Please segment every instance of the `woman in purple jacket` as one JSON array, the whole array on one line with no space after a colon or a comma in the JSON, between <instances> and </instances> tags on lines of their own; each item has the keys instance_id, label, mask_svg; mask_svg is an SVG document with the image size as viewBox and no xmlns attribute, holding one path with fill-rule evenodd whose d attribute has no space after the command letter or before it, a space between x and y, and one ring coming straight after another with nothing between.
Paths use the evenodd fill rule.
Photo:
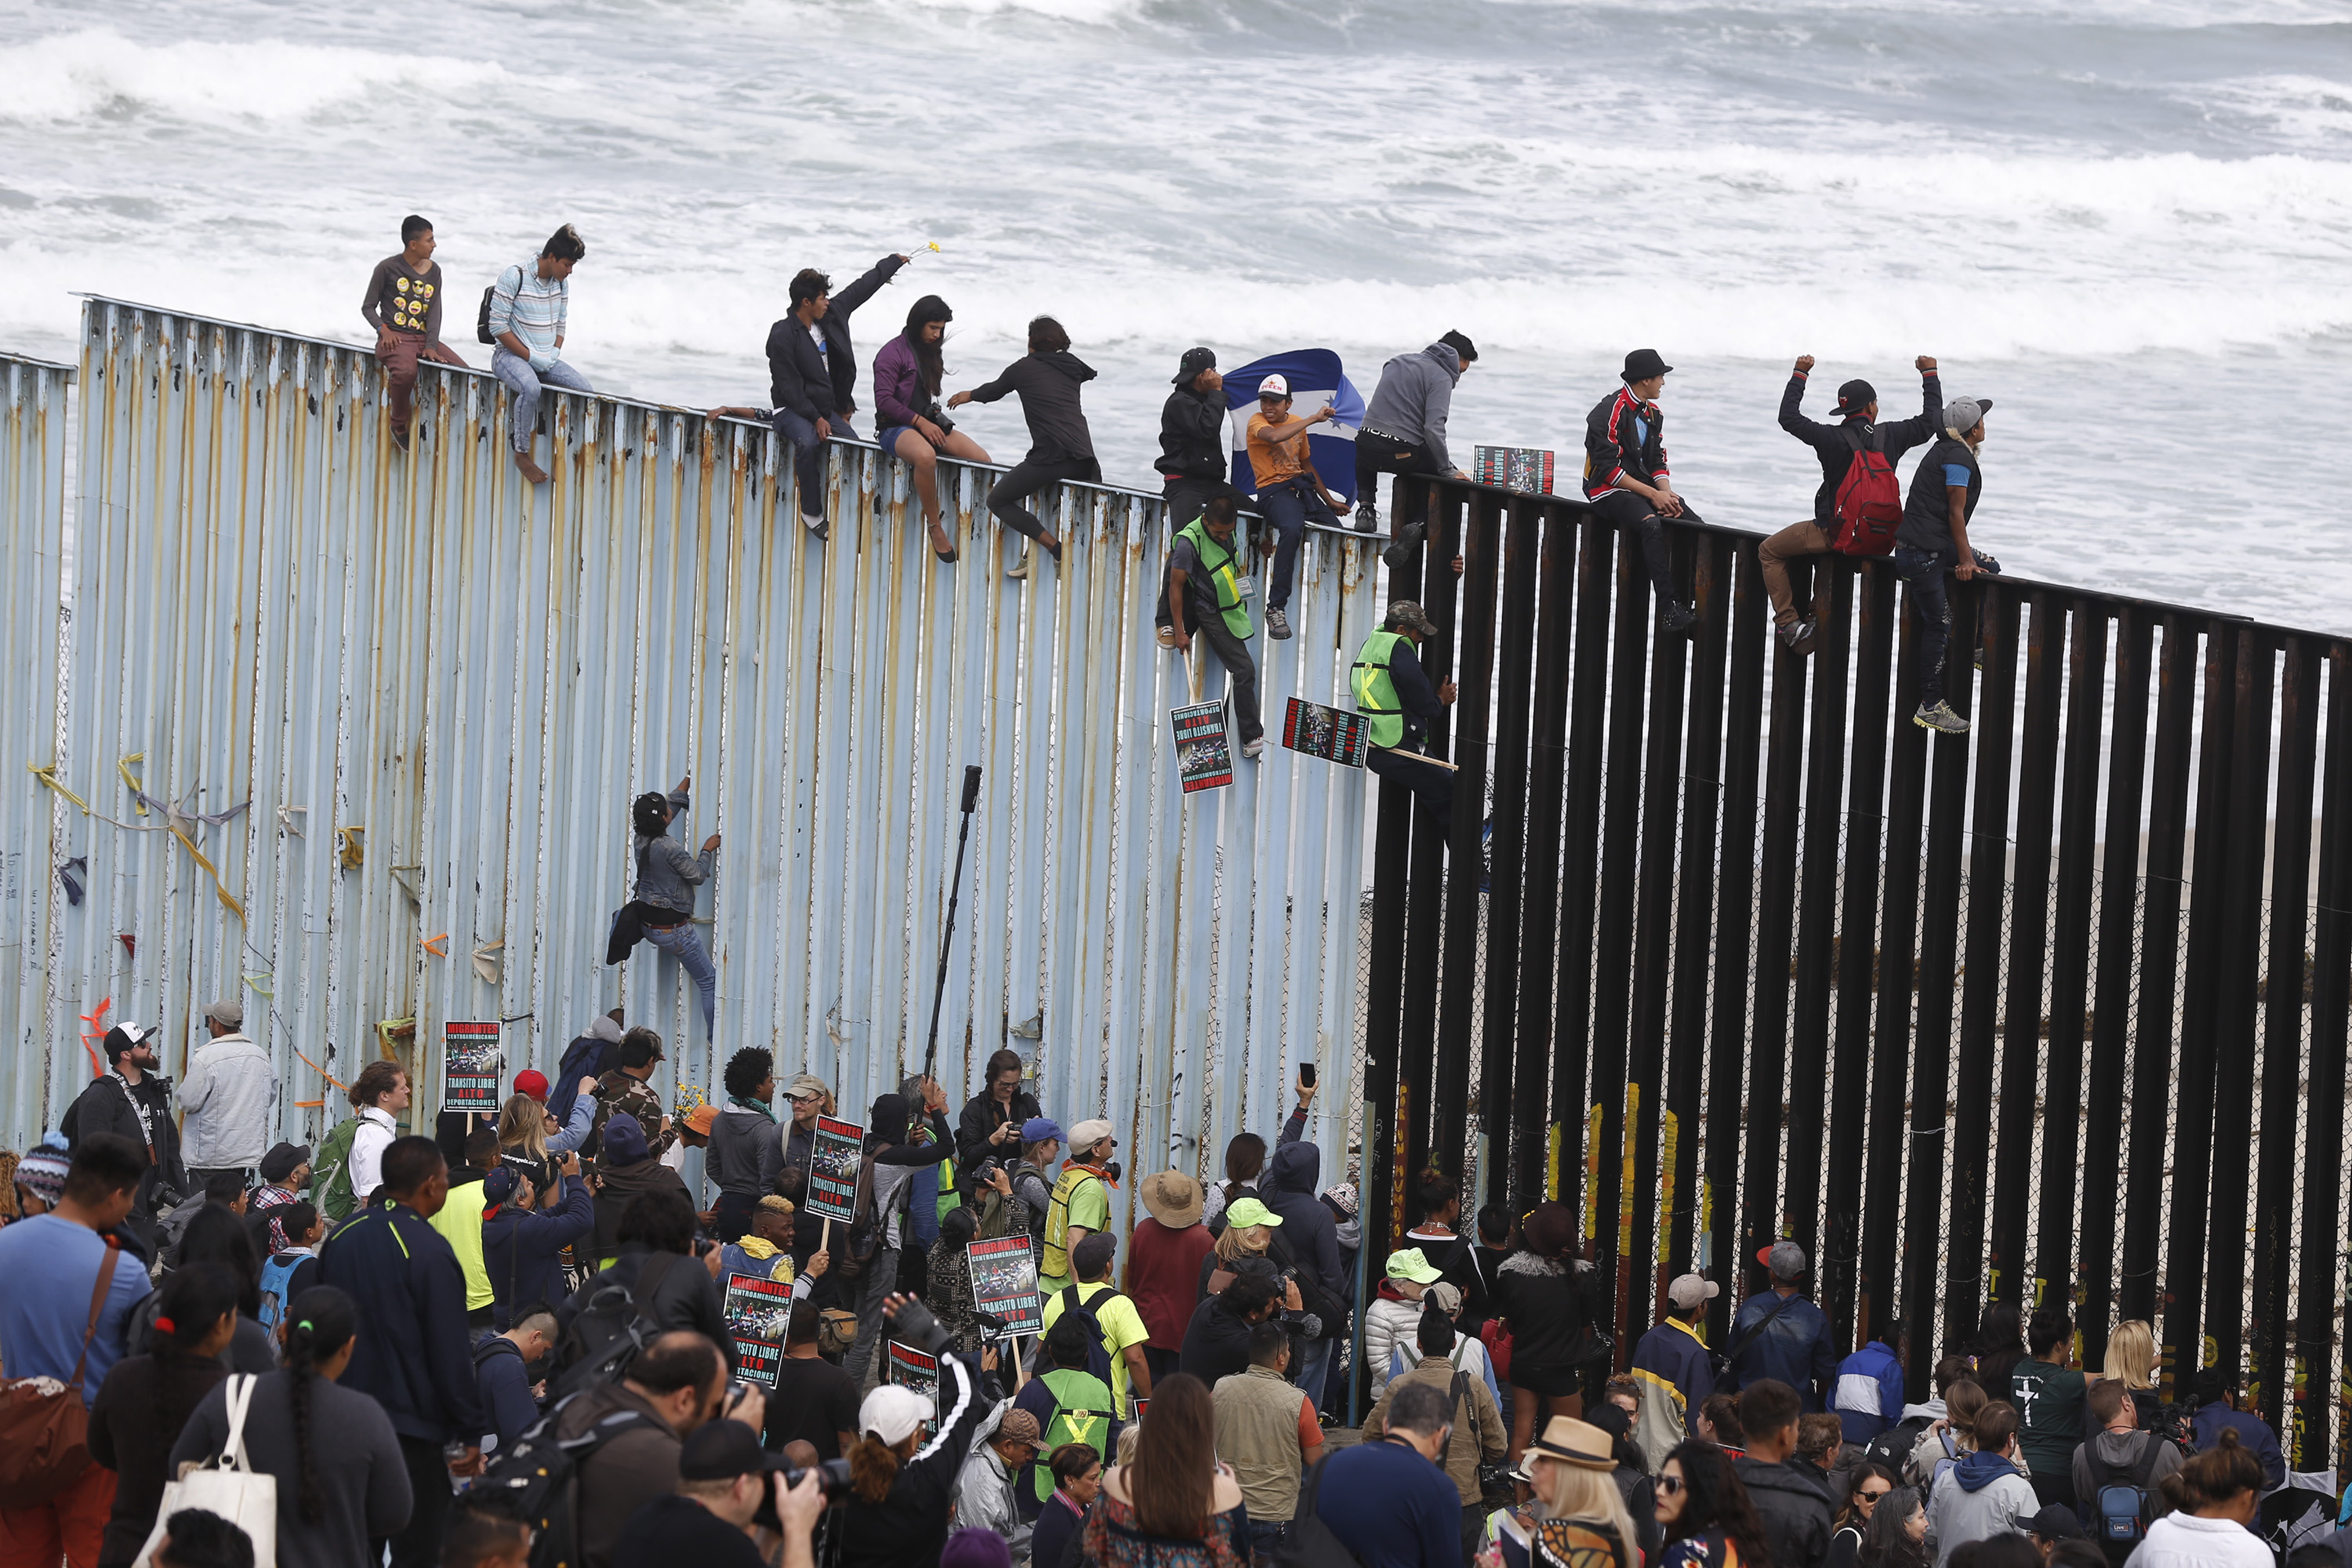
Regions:
<instances>
[{"instance_id":1,"label":"woman in purple jacket","mask_svg":"<svg viewBox=\"0 0 2352 1568\"><path fill-rule=\"evenodd\" d=\"M885 344L874 363L876 401L881 423L877 439L882 450L909 464L935 554L944 563L957 560L957 547L943 527L935 473L936 458L942 455L976 463L989 462L988 454L969 436L958 433L938 400L943 379L941 344L951 310L939 296L926 294L911 307L903 331Z\"/></svg>"}]
</instances>

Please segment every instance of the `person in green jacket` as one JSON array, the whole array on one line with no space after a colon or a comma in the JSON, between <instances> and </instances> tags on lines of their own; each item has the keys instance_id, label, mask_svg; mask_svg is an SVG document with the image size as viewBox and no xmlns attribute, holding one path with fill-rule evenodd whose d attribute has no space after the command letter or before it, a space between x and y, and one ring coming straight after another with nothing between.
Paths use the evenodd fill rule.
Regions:
<instances>
[{"instance_id":1,"label":"person in green jacket","mask_svg":"<svg viewBox=\"0 0 2352 1568\"><path fill-rule=\"evenodd\" d=\"M1371 717L1367 770L1383 777L1393 776L1412 789L1434 811L1441 832L1450 826L1454 775L1452 770L1413 759L1422 752L1427 723L1455 700L1456 685L1450 680L1433 686L1419 659L1419 646L1436 632L1423 606L1413 601L1391 603L1381 628L1368 637L1350 669L1350 683L1357 710Z\"/></svg>"},{"instance_id":2,"label":"person in green jacket","mask_svg":"<svg viewBox=\"0 0 2352 1568\"><path fill-rule=\"evenodd\" d=\"M1255 759L1265 749L1255 666L1248 645L1255 634L1248 605L1256 585L1240 558L1235 539L1239 493L1231 484L1220 484L1211 494L1201 515L1179 531L1170 548L1164 597L1171 622L1170 647L1188 657L1196 628L1228 670L1244 757Z\"/></svg>"}]
</instances>

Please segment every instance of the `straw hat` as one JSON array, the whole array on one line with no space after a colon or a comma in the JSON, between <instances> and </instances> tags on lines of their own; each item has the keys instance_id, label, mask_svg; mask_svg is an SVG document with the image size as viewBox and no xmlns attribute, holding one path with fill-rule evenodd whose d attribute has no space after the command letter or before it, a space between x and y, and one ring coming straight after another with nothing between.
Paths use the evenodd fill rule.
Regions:
<instances>
[{"instance_id":1,"label":"straw hat","mask_svg":"<svg viewBox=\"0 0 2352 1568\"><path fill-rule=\"evenodd\" d=\"M1564 1416L1552 1416L1540 1435L1528 1445L1525 1452L1584 1468L1611 1473L1615 1468L1612 1442L1608 1434L1597 1426L1579 1419Z\"/></svg>"},{"instance_id":2,"label":"straw hat","mask_svg":"<svg viewBox=\"0 0 2352 1568\"><path fill-rule=\"evenodd\" d=\"M1171 1170L1146 1177L1140 1185L1140 1194L1146 1209L1156 1221L1171 1229L1185 1229L1200 1222L1204 1202L1204 1190L1195 1178L1180 1171Z\"/></svg>"}]
</instances>

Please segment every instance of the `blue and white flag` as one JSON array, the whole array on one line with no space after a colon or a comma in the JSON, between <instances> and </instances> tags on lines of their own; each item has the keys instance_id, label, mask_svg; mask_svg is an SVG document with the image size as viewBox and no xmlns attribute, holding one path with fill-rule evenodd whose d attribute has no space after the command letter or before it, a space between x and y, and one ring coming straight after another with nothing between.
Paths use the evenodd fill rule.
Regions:
<instances>
[{"instance_id":1,"label":"blue and white flag","mask_svg":"<svg viewBox=\"0 0 2352 1568\"><path fill-rule=\"evenodd\" d=\"M1362 396L1345 377L1339 354L1327 349L1300 349L1263 358L1224 374L1230 417L1233 483L1244 493L1255 496L1257 488L1245 447L1247 423L1257 410L1258 386L1267 375L1282 374L1292 390L1294 417L1306 417L1328 402L1334 406L1334 419L1316 426L1307 437L1310 458L1326 489L1352 502L1355 498L1354 442L1366 413Z\"/></svg>"}]
</instances>

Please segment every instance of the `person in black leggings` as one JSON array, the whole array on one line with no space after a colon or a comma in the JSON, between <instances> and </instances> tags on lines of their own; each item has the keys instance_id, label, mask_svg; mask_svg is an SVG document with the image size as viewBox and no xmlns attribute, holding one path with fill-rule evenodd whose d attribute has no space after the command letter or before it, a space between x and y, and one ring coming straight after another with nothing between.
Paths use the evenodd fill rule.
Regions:
<instances>
[{"instance_id":1,"label":"person in black leggings","mask_svg":"<svg viewBox=\"0 0 2352 1568\"><path fill-rule=\"evenodd\" d=\"M1069 335L1056 320L1041 315L1028 328L1029 354L1006 368L998 377L982 386L955 394L947 405L952 410L971 402L992 403L1017 392L1033 444L1025 458L992 489L989 510L1008 527L1037 542L1059 563L1062 542L1021 501L1059 481L1099 482L1100 471L1080 402L1081 387L1097 374L1070 352ZM1010 576L1025 576L1025 560L1008 572Z\"/></svg>"}]
</instances>

